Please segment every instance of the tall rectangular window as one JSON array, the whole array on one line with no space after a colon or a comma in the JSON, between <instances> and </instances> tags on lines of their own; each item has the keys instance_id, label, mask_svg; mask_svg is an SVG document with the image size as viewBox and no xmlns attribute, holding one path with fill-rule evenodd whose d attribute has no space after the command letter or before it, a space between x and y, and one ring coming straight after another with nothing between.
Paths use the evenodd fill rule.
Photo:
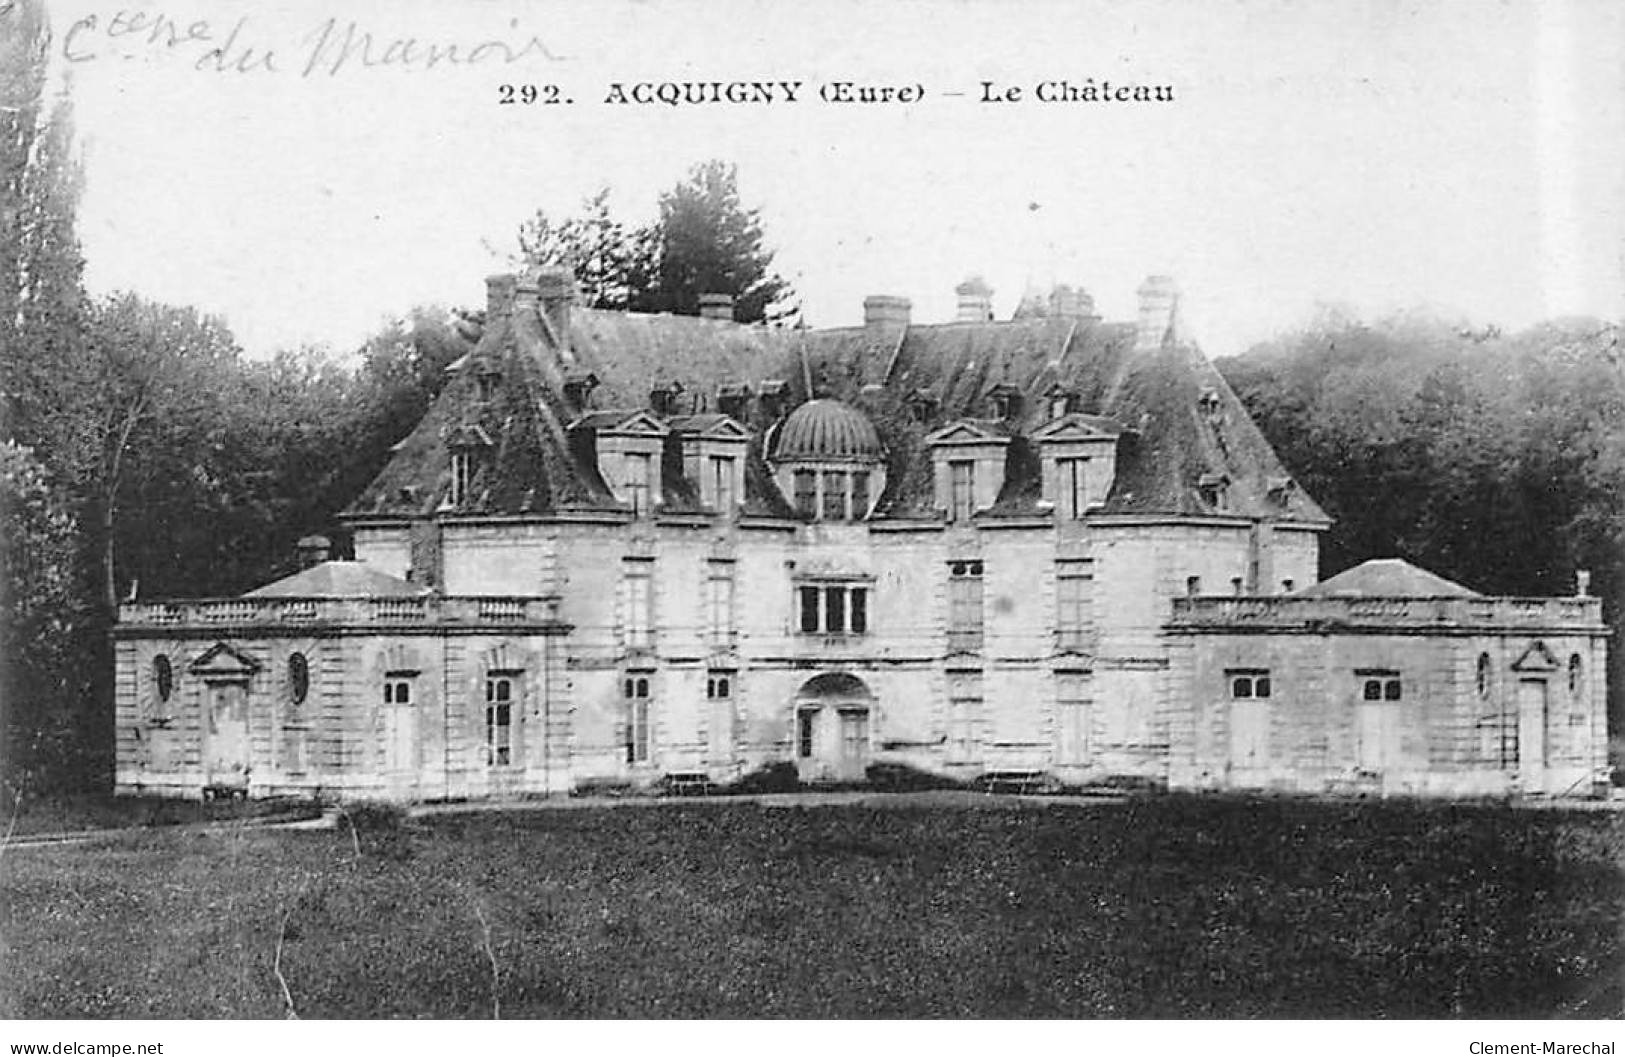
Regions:
<instances>
[{"instance_id":1,"label":"tall rectangular window","mask_svg":"<svg viewBox=\"0 0 1625 1057\"><path fill-rule=\"evenodd\" d=\"M980 672L950 672L948 676L949 686L947 742L948 762L968 763L977 761L980 757L979 726L982 709L982 676Z\"/></svg>"},{"instance_id":2,"label":"tall rectangular window","mask_svg":"<svg viewBox=\"0 0 1625 1057\"><path fill-rule=\"evenodd\" d=\"M817 511L817 473L811 470L795 470L793 476L795 510L804 516L813 517Z\"/></svg>"},{"instance_id":3,"label":"tall rectangular window","mask_svg":"<svg viewBox=\"0 0 1625 1057\"><path fill-rule=\"evenodd\" d=\"M1088 762L1091 749L1091 704L1088 687L1088 674L1083 672L1058 672L1056 676L1056 706L1057 762L1063 764L1083 764Z\"/></svg>"},{"instance_id":4,"label":"tall rectangular window","mask_svg":"<svg viewBox=\"0 0 1625 1057\"><path fill-rule=\"evenodd\" d=\"M846 488L847 474L839 471L825 471L822 475L822 504L821 519L828 521L840 521L846 519Z\"/></svg>"},{"instance_id":5,"label":"tall rectangular window","mask_svg":"<svg viewBox=\"0 0 1625 1057\"><path fill-rule=\"evenodd\" d=\"M632 452L624 455L625 481L628 498L636 515L644 515L652 513L654 461L650 453Z\"/></svg>"},{"instance_id":6,"label":"tall rectangular window","mask_svg":"<svg viewBox=\"0 0 1625 1057\"><path fill-rule=\"evenodd\" d=\"M867 589L863 587L852 587L849 591L849 627L851 632L855 634L863 634L867 632Z\"/></svg>"},{"instance_id":7,"label":"tall rectangular window","mask_svg":"<svg viewBox=\"0 0 1625 1057\"><path fill-rule=\"evenodd\" d=\"M713 646L727 646L733 641L735 622L735 589L732 563L714 561L709 564L707 583L707 617L708 639Z\"/></svg>"},{"instance_id":8,"label":"tall rectangular window","mask_svg":"<svg viewBox=\"0 0 1625 1057\"><path fill-rule=\"evenodd\" d=\"M826 587L824 594L824 630L833 634L846 631L846 589L842 587Z\"/></svg>"},{"instance_id":9,"label":"tall rectangular window","mask_svg":"<svg viewBox=\"0 0 1625 1057\"><path fill-rule=\"evenodd\" d=\"M493 675L487 679L485 692L486 702L486 764L498 768L512 764L512 712L514 701L514 683L511 677Z\"/></svg>"},{"instance_id":10,"label":"tall rectangular window","mask_svg":"<svg viewBox=\"0 0 1625 1057\"><path fill-rule=\"evenodd\" d=\"M1087 506L1087 483L1086 474L1087 460L1079 457L1057 459L1057 509L1058 517L1065 520L1075 520L1084 518Z\"/></svg>"},{"instance_id":11,"label":"tall rectangular window","mask_svg":"<svg viewBox=\"0 0 1625 1057\"><path fill-rule=\"evenodd\" d=\"M949 649L961 651L973 651L981 649L983 642L984 619L983 562L978 559L949 562L949 594L948 631Z\"/></svg>"},{"instance_id":12,"label":"tall rectangular window","mask_svg":"<svg viewBox=\"0 0 1625 1057\"><path fill-rule=\"evenodd\" d=\"M474 474L474 461L473 452L465 447L452 452L451 459L450 503L454 506L459 506L468 501L471 482Z\"/></svg>"},{"instance_id":13,"label":"tall rectangular window","mask_svg":"<svg viewBox=\"0 0 1625 1057\"><path fill-rule=\"evenodd\" d=\"M851 478L851 519L859 520L867 516L870 504L869 488L870 484L870 475L868 471L854 471Z\"/></svg>"},{"instance_id":14,"label":"tall rectangular window","mask_svg":"<svg viewBox=\"0 0 1625 1057\"><path fill-rule=\"evenodd\" d=\"M715 509L720 513L731 514L737 501L734 494L734 459L730 457L712 456L710 459L712 491Z\"/></svg>"},{"instance_id":15,"label":"tall rectangular window","mask_svg":"<svg viewBox=\"0 0 1625 1057\"><path fill-rule=\"evenodd\" d=\"M815 633L820 630L820 591L818 587L802 586L797 589L799 616L798 626L802 633Z\"/></svg>"},{"instance_id":16,"label":"tall rectangular window","mask_svg":"<svg viewBox=\"0 0 1625 1057\"><path fill-rule=\"evenodd\" d=\"M950 505L949 512L950 520L957 521L968 520L975 511L975 463L969 460L956 460L949 463L950 477Z\"/></svg>"},{"instance_id":17,"label":"tall rectangular window","mask_svg":"<svg viewBox=\"0 0 1625 1057\"><path fill-rule=\"evenodd\" d=\"M1056 625L1058 647L1065 649L1081 649L1086 646L1092 623L1092 562L1085 559L1064 559L1056 562Z\"/></svg>"},{"instance_id":18,"label":"tall rectangular window","mask_svg":"<svg viewBox=\"0 0 1625 1057\"><path fill-rule=\"evenodd\" d=\"M628 648L648 648L652 641L653 617L653 563L645 561L627 561L625 565L623 578L625 606L623 625L623 645Z\"/></svg>"},{"instance_id":19,"label":"tall rectangular window","mask_svg":"<svg viewBox=\"0 0 1625 1057\"><path fill-rule=\"evenodd\" d=\"M625 754L627 763L632 764L649 762L651 749L650 712L652 674L647 672L631 672L623 678L623 698L626 712L625 721Z\"/></svg>"}]
</instances>

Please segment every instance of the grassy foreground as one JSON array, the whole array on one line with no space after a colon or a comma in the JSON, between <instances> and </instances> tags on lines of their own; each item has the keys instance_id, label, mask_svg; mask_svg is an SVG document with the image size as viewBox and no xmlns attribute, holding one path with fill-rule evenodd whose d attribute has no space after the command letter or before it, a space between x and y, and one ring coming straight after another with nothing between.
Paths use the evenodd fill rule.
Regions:
<instances>
[{"instance_id":1,"label":"grassy foreground","mask_svg":"<svg viewBox=\"0 0 1625 1057\"><path fill-rule=\"evenodd\" d=\"M1624 1000L1625 822L1617 812L1514 811L1503 807L1168 798L1044 807L793 807L706 803L445 816L404 824L363 818L361 832L139 831L97 845L9 849L0 860L0 1017L283 1017L290 1002L301 1017L1428 1017L1619 1016Z\"/></svg>"}]
</instances>

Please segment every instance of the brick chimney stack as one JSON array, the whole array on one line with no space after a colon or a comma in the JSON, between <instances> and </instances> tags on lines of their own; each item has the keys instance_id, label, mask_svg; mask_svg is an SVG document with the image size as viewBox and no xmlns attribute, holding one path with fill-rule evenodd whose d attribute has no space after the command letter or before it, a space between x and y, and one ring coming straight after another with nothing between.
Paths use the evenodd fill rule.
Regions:
<instances>
[{"instance_id":1,"label":"brick chimney stack","mask_svg":"<svg viewBox=\"0 0 1625 1057\"><path fill-rule=\"evenodd\" d=\"M533 281L539 306L548 323L553 337L561 349L567 349L569 344L572 305L577 294L572 269L560 266L548 266L538 270Z\"/></svg>"},{"instance_id":2,"label":"brick chimney stack","mask_svg":"<svg viewBox=\"0 0 1625 1057\"><path fill-rule=\"evenodd\" d=\"M486 281L487 289L487 298L486 321L488 325L506 317L509 313L517 285L517 278L511 274L489 275Z\"/></svg>"},{"instance_id":3,"label":"brick chimney stack","mask_svg":"<svg viewBox=\"0 0 1625 1057\"><path fill-rule=\"evenodd\" d=\"M993 318L991 301L994 290L979 276L973 276L956 286L955 291L958 297L957 322L986 322Z\"/></svg>"},{"instance_id":4,"label":"brick chimney stack","mask_svg":"<svg viewBox=\"0 0 1625 1057\"><path fill-rule=\"evenodd\" d=\"M734 317L734 299L731 295L723 293L704 293L699 296L699 314L701 318L718 320L733 321Z\"/></svg>"},{"instance_id":5,"label":"brick chimney stack","mask_svg":"<svg viewBox=\"0 0 1625 1057\"><path fill-rule=\"evenodd\" d=\"M1160 351L1169 332L1175 328L1177 315L1178 291L1173 279L1166 276L1150 276L1138 288L1139 306L1136 343L1136 351Z\"/></svg>"},{"instance_id":6,"label":"brick chimney stack","mask_svg":"<svg viewBox=\"0 0 1625 1057\"><path fill-rule=\"evenodd\" d=\"M871 343L879 345L893 345L898 341L910 323L911 313L911 301L905 297L890 295L870 295L864 299L864 324Z\"/></svg>"}]
</instances>

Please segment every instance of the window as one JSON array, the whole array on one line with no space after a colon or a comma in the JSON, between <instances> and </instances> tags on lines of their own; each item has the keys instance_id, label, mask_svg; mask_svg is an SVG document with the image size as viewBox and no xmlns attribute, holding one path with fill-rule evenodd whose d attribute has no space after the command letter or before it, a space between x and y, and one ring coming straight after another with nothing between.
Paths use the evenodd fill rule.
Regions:
<instances>
[{"instance_id":1,"label":"window","mask_svg":"<svg viewBox=\"0 0 1625 1057\"><path fill-rule=\"evenodd\" d=\"M712 491L715 509L720 513L727 514L733 511L736 501L734 495L734 457L711 456L710 461L712 484Z\"/></svg>"},{"instance_id":2,"label":"window","mask_svg":"<svg viewBox=\"0 0 1625 1057\"><path fill-rule=\"evenodd\" d=\"M308 660L303 653L295 652L288 658L287 673L288 692L291 703L295 705L303 704L309 693L309 671Z\"/></svg>"},{"instance_id":3,"label":"window","mask_svg":"<svg viewBox=\"0 0 1625 1057\"><path fill-rule=\"evenodd\" d=\"M1084 647L1092 621L1091 604L1092 574L1092 562L1084 559L1067 559L1056 562L1056 596L1057 602L1056 623L1058 646L1064 649L1078 649Z\"/></svg>"},{"instance_id":4,"label":"window","mask_svg":"<svg viewBox=\"0 0 1625 1057\"><path fill-rule=\"evenodd\" d=\"M626 648L647 648L651 645L653 618L652 563L644 561L630 561L625 564L624 587L626 609L623 624L623 640Z\"/></svg>"},{"instance_id":5,"label":"window","mask_svg":"<svg viewBox=\"0 0 1625 1057\"><path fill-rule=\"evenodd\" d=\"M650 692L652 676L648 673L630 673L623 679L623 693L626 709L625 731L626 735L626 761L630 764L647 763L650 757Z\"/></svg>"},{"instance_id":6,"label":"window","mask_svg":"<svg viewBox=\"0 0 1625 1057\"><path fill-rule=\"evenodd\" d=\"M480 373L477 377L478 401L483 404L487 404L493 401L497 393L501 378L500 374L494 371L487 370Z\"/></svg>"},{"instance_id":7,"label":"window","mask_svg":"<svg viewBox=\"0 0 1625 1057\"><path fill-rule=\"evenodd\" d=\"M949 672L948 746L948 762L973 762L979 758L979 738L978 725L982 708L982 676L980 672Z\"/></svg>"},{"instance_id":8,"label":"window","mask_svg":"<svg viewBox=\"0 0 1625 1057\"><path fill-rule=\"evenodd\" d=\"M152 675L159 702L167 703L172 695L173 689L173 666L168 656L164 654L157 654L152 661Z\"/></svg>"},{"instance_id":9,"label":"window","mask_svg":"<svg viewBox=\"0 0 1625 1057\"><path fill-rule=\"evenodd\" d=\"M1057 513L1062 520L1081 520L1085 515L1087 504L1087 459L1074 457L1057 459Z\"/></svg>"},{"instance_id":10,"label":"window","mask_svg":"<svg viewBox=\"0 0 1625 1057\"><path fill-rule=\"evenodd\" d=\"M652 512L654 492L654 461L651 454L643 452L624 453L625 486L628 500L635 515L646 515Z\"/></svg>"},{"instance_id":11,"label":"window","mask_svg":"<svg viewBox=\"0 0 1625 1057\"><path fill-rule=\"evenodd\" d=\"M825 471L822 475L823 489L821 515L822 520L831 521L844 520L846 516L847 486L847 474L839 471Z\"/></svg>"},{"instance_id":12,"label":"window","mask_svg":"<svg viewBox=\"0 0 1625 1057\"><path fill-rule=\"evenodd\" d=\"M711 562L707 582L707 620L709 641L715 646L725 646L732 643L735 622L734 607L735 594L732 563L723 562Z\"/></svg>"},{"instance_id":13,"label":"window","mask_svg":"<svg viewBox=\"0 0 1625 1057\"><path fill-rule=\"evenodd\" d=\"M1225 672L1229 684L1231 697L1238 700L1251 699L1268 699L1271 695L1271 679L1268 670L1258 669L1238 669Z\"/></svg>"},{"instance_id":14,"label":"window","mask_svg":"<svg viewBox=\"0 0 1625 1057\"><path fill-rule=\"evenodd\" d=\"M1088 674L1083 672L1060 672L1056 674L1057 713L1056 720L1057 742L1057 762L1064 764L1082 764L1089 760L1091 736L1090 700L1088 692Z\"/></svg>"},{"instance_id":15,"label":"window","mask_svg":"<svg viewBox=\"0 0 1625 1057\"><path fill-rule=\"evenodd\" d=\"M1188 576L1186 579L1186 593L1188 597L1195 597L1201 594L1202 586L1202 581L1200 576Z\"/></svg>"},{"instance_id":16,"label":"window","mask_svg":"<svg viewBox=\"0 0 1625 1057\"><path fill-rule=\"evenodd\" d=\"M796 470L793 475L795 508L798 513L810 517L814 516L817 510L817 476L814 470Z\"/></svg>"},{"instance_id":17,"label":"window","mask_svg":"<svg viewBox=\"0 0 1625 1057\"><path fill-rule=\"evenodd\" d=\"M974 462L966 460L957 460L949 463L950 477L950 505L949 512L950 520L960 521L969 519L975 510L975 486Z\"/></svg>"},{"instance_id":18,"label":"window","mask_svg":"<svg viewBox=\"0 0 1625 1057\"><path fill-rule=\"evenodd\" d=\"M822 586L800 585L796 590L799 631L806 634L865 634L867 630L867 587L852 585L826 585Z\"/></svg>"},{"instance_id":19,"label":"window","mask_svg":"<svg viewBox=\"0 0 1625 1057\"><path fill-rule=\"evenodd\" d=\"M870 474L866 471L855 471L851 476L851 519L860 520L866 517L869 511L870 503L869 491L870 483Z\"/></svg>"},{"instance_id":20,"label":"window","mask_svg":"<svg viewBox=\"0 0 1625 1057\"><path fill-rule=\"evenodd\" d=\"M460 448L451 453L451 480L450 503L454 506L460 506L467 502L474 473L474 452L467 448Z\"/></svg>"},{"instance_id":21,"label":"window","mask_svg":"<svg viewBox=\"0 0 1625 1057\"><path fill-rule=\"evenodd\" d=\"M486 680L486 762L488 766L509 766L512 762L512 712L514 700L514 682L513 677L494 675Z\"/></svg>"},{"instance_id":22,"label":"window","mask_svg":"<svg viewBox=\"0 0 1625 1057\"><path fill-rule=\"evenodd\" d=\"M1397 701L1402 699L1402 682L1397 672L1383 671L1357 671L1355 675L1362 680L1362 699L1366 701Z\"/></svg>"},{"instance_id":23,"label":"window","mask_svg":"<svg viewBox=\"0 0 1625 1057\"><path fill-rule=\"evenodd\" d=\"M713 701L730 699L732 695L734 676L734 672L730 670L713 670L708 673L707 682L707 699Z\"/></svg>"},{"instance_id":24,"label":"window","mask_svg":"<svg viewBox=\"0 0 1625 1057\"><path fill-rule=\"evenodd\" d=\"M983 563L980 559L949 562L949 585L948 644L950 650L973 651L982 648L984 625L983 600L984 596Z\"/></svg>"},{"instance_id":25,"label":"window","mask_svg":"<svg viewBox=\"0 0 1625 1057\"><path fill-rule=\"evenodd\" d=\"M1481 653L1477 659L1476 676L1476 688L1478 696L1482 699L1486 699L1490 696L1491 688L1491 659L1488 653Z\"/></svg>"},{"instance_id":26,"label":"window","mask_svg":"<svg viewBox=\"0 0 1625 1057\"><path fill-rule=\"evenodd\" d=\"M797 722L797 757L803 759L809 759L814 755L816 736L816 728L817 710L809 710L798 711Z\"/></svg>"},{"instance_id":27,"label":"window","mask_svg":"<svg viewBox=\"0 0 1625 1057\"><path fill-rule=\"evenodd\" d=\"M411 678L392 675L386 677L383 688L383 700L385 704L400 705L410 704L412 700L412 691Z\"/></svg>"},{"instance_id":28,"label":"window","mask_svg":"<svg viewBox=\"0 0 1625 1057\"><path fill-rule=\"evenodd\" d=\"M1568 692L1572 696L1579 697L1583 689L1583 664L1582 659L1578 653L1573 653L1568 660L1567 677Z\"/></svg>"}]
</instances>

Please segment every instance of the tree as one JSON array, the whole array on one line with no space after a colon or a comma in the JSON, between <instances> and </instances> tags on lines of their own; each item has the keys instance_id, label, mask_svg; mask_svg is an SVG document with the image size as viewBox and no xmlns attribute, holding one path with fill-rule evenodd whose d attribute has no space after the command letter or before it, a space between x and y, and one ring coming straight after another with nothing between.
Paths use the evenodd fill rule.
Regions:
<instances>
[{"instance_id":1,"label":"tree","mask_svg":"<svg viewBox=\"0 0 1625 1057\"><path fill-rule=\"evenodd\" d=\"M652 279L655 247L651 228L632 229L613 217L608 208L609 191L606 187L584 201L582 214L556 223L540 211L519 230L521 257L529 264L568 267L573 271L581 296L589 307L610 310L626 310L637 293L647 289Z\"/></svg>"},{"instance_id":2,"label":"tree","mask_svg":"<svg viewBox=\"0 0 1625 1057\"><path fill-rule=\"evenodd\" d=\"M572 268L587 305L597 308L697 315L701 294L725 294L734 298L734 317L743 322L780 321L795 314L790 284L771 270L774 253L766 245L759 210L744 208L739 192L736 166L713 160L692 168L687 178L659 197L657 220L649 227L633 228L611 216L606 188L583 202L583 214L557 222L539 211L518 233L522 259L530 265L560 265Z\"/></svg>"}]
</instances>

